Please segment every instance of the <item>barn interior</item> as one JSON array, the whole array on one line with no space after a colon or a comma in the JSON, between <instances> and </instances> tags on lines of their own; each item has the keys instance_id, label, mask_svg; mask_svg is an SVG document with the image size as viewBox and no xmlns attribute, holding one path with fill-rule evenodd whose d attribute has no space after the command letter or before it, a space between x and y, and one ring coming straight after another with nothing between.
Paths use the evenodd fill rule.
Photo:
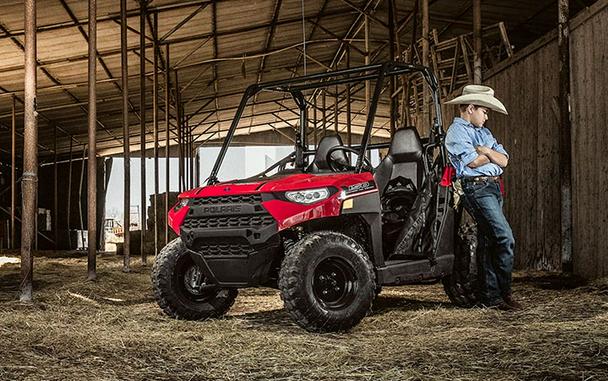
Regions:
<instances>
[{"instance_id":1,"label":"barn interior","mask_svg":"<svg viewBox=\"0 0 608 381\"><path fill-rule=\"evenodd\" d=\"M608 0L546 0L541 2L486 0L120 0L11 0L0 3L0 305L1 378L6 379L333 379L608 379L608 244L606 240L608 217L607 115L608 105ZM490 85L509 110L509 115L491 114L488 126L512 156L504 176L506 213L516 238L515 287L529 308L508 315L479 309L454 309L437 285L385 288L370 316L350 334L310 335L290 322L274 289L246 289L226 318L202 322L174 321L160 314L148 281L155 256L176 236L166 218L181 192L204 186L220 146L224 143L245 89L250 85L392 61L427 66L438 79L443 129L447 130L458 109L445 104L470 83ZM307 106L306 145L314 148L324 136L337 133L348 146L362 140L375 86L372 82L360 85L338 84L329 89L304 91ZM435 114L429 89L419 75L392 79L380 90L370 140L389 143L396 130L413 125L423 137L429 134ZM279 92L260 92L245 108L231 143L238 147L260 147L268 152L279 147L293 147L301 120L292 98ZM119 216L108 215L109 201L120 204Z\"/></svg>"}]
</instances>

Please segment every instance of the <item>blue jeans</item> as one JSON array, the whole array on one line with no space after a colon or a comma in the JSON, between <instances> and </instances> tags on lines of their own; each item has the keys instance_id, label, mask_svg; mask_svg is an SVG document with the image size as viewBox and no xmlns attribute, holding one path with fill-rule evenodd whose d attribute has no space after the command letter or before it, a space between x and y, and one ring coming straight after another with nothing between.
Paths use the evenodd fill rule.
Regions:
<instances>
[{"instance_id":1,"label":"blue jeans","mask_svg":"<svg viewBox=\"0 0 608 381\"><path fill-rule=\"evenodd\" d=\"M490 181L482 182L463 182L464 195L463 199L465 207L477 223L478 229L477 263L478 273L480 302L486 306L493 306L501 303L504 297L511 292L513 260L515 243L511 228L502 211L503 201L498 182Z\"/></svg>"}]
</instances>

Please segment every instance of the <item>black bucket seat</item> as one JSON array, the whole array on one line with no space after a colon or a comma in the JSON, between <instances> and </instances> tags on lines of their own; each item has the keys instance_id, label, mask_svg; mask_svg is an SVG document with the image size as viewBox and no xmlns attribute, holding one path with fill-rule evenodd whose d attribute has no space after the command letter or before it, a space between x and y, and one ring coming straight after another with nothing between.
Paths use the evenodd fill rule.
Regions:
<instances>
[{"instance_id":1,"label":"black bucket seat","mask_svg":"<svg viewBox=\"0 0 608 381\"><path fill-rule=\"evenodd\" d=\"M396 131L392 139L388 154L384 158L375 171L374 176L375 181L381 196L383 195L386 187L390 181L399 177L406 179L410 179L417 189L419 189L423 180L424 167L423 160L423 149L419 135L415 127L409 126Z\"/></svg>"},{"instance_id":2,"label":"black bucket seat","mask_svg":"<svg viewBox=\"0 0 608 381\"><path fill-rule=\"evenodd\" d=\"M327 161L327 155L330 149L337 146L343 146L343 143L339 135L327 135L322 138L319 143L313 161L307 169L307 172L317 173L320 172L331 172L332 170ZM345 152L340 150L332 152L332 156L336 162L344 164L349 162Z\"/></svg>"}]
</instances>

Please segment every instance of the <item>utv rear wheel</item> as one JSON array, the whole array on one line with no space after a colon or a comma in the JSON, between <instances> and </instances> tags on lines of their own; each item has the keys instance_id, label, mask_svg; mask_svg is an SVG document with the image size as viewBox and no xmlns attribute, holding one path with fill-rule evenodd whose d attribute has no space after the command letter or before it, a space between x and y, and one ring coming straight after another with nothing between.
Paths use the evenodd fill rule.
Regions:
<instances>
[{"instance_id":1,"label":"utv rear wheel","mask_svg":"<svg viewBox=\"0 0 608 381\"><path fill-rule=\"evenodd\" d=\"M472 217L464 210L461 219L456 237L454 251L455 254L453 272L442 279L445 291L452 303L458 306L467 308L475 306L478 300L477 291L477 265L476 260L477 238L477 227Z\"/></svg>"},{"instance_id":2,"label":"utv rear wheel","mask_svg":"<svg viewBox=\"0 0 608 381\"><path fill-rule=\"evenodd\" d=\"M169 316L180 319L193 320L200 320L210 318L219 317L225 314L233 304L238 293L236 289L220 288L209 284L203 273L194 262L180 238L176 238L161 250L155 261L152 271L152 282L154 295L161 309Z\"/></svg>"},{"instance_id":3,"label":"utv rear wheel","mask_svg":"<svg viewBox=\"0 0 608 381\"><path fill-rule=\"evenodd\" d=\"M310 331L319 332L345 331L359 323L370 310L375 294L376 285L372 265L361 246L348 236L333 232L315 232L298 241L287 253L280 270L279 279L279 286L285 307L298 325Z\"/></svg>"}]
</instances>

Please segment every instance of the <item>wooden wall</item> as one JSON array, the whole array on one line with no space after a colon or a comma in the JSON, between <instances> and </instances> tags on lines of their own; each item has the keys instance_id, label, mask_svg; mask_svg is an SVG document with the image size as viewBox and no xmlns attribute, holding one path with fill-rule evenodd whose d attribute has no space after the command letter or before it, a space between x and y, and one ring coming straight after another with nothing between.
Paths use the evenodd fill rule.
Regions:
<instances>
[{"instance_id":1,"label":"wooden wall","mask_svg":"<svg viewBox=\"0 0 608 381\"><path fill-rule=\"evenodd\" d=\"M608 276L608 35L608 5L586 21L575 26L571 33L571 95L573 154L573 221L574 225L573 234L574 269L575 273L591 278Z\"/></svg>"},{"instance_id":2,"label":"wooden wall","mask_svg":"<svg viewBox=\"0 0 608 381\"><path fill-rule=\"evenodd\" d=\"M509 112L509 117L492 112L488 125L510 155L510 164L505 173L504 179L506 192L505 205L507 216L513 229L516 240L515 267L521 269L561 270L560 242L558 156L559 142L557 114L552 110L552 104L558 93L558 84L557 59L558 55L557 42L553 41L537 51L514 63L507 69L497 73L483 82L495 89L496 96L503 101Z\"/></svg>"},{"instance_id":3,"label":"wooden wall","mask_svg":"<svg viewBox=\"0 0 608 381\"><path fill-rule=\"evenodd\" d=\"M553 31L485 75L484 83L494 88L497 97L503 101L511 115L491 114L488 126L511 155L510 164L505 173L506 196L505 209L516 239L515 268L561 271L560 232L559 138L558 109L558 60L557 33ZM571 95L573 142L573 264L575 273L590 279L608 275L608 74L608 37L608 0L601 0L571 21ZM448 115L453 115L453 110L446 110Z\"/></svg>"}]
</instances>

